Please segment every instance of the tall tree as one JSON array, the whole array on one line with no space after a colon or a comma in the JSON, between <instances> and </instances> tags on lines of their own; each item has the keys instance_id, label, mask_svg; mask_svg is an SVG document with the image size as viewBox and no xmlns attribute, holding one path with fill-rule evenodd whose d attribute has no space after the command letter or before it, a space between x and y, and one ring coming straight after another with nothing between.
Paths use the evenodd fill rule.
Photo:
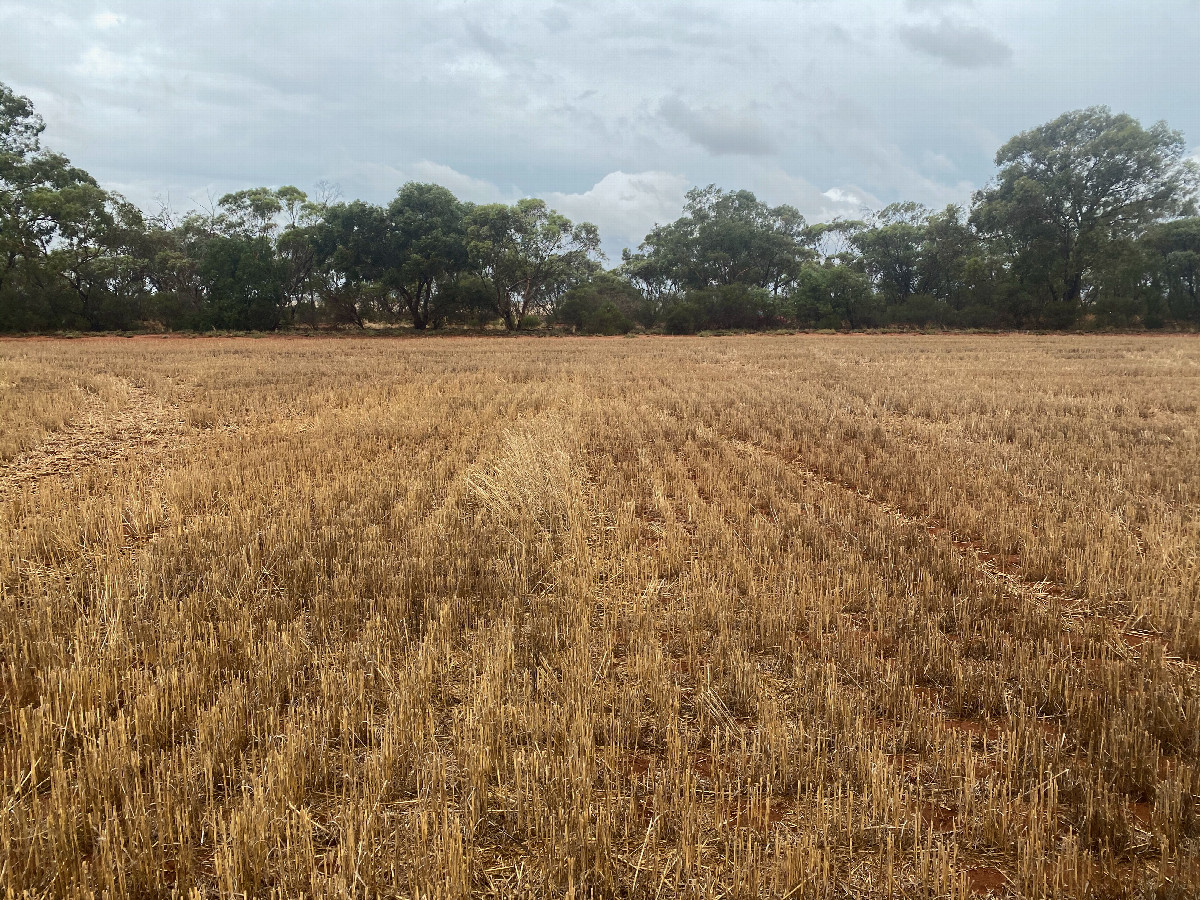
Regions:
<instances>
[{"instance_id":1,"label":"tall tree","mask_svg":"<svg viewBox=\"0 0 1200 900\"><path fill-rule=\"evenodd\" d=\"M149 286L135 262L133 247L144 228L139 210L118 196L103 190L89 174L71 165L66 157L42 148L40 140L45 126L29 101L0 82L0 328L19 329L128 327L134 323L133 306Z\"/></svg>"},{"instance_id":2,"label":"tall tree","mask_svg":"<svg viewBox=\"0 0 1200 900\"><path fill-rule=\"evenodd\" d=\"M370 297L376 320L394 321L397 312L390 292L383 287L383 279L387 272L388 248L391 242L390 225L386 211L378 206L361 201L336 203L323 206L320 221L313 227L314 267L321 282L322 303L332 315L334 324L345 322L362 323L361 301Z\"/></svg>"},{"instance_id":3,"label":"tall tree","mask_svg":"<svg viewBox=\"0 0 1200 900\"><path fill-rule=\"evenodd\" d=\"M928 294L945 303L954 310L961 310L971 302L971 286L968 274L972 260L981 253L980 243L967 221L962 206L948 205L943 211L929 215L926 221L918 266L918 290Z\"/></svg>"},{"instance_id":4,"label":"tall tree","mask_svg":"<svg viewBox=\"0 0 1200 900\"><path fill-rule=\"evenodd\" d=\"M279 192L268 187L257 187L226 194L219 200L218 207L220 211L215 220L217 227L226 233L248 237L271 237L278 228L277 219L285 208ZM297 189L289 187L282 189L288 195Z\"/></svg>"},{"instance_id":5,"label":"tall tree","mask_svg":"<svg viewBox=\"0 0 1200 900\"><path fill-rule=\"evenodd\" d=\"M975 195L972 221L982 233L1001 239L1009 253L1018 281L1029 291L1039 293L1048 324L1064 324L1079 311L1087 287L1089 272L1112 241L1133 238L1153 223L1193 209L1199 174L1195 163L1184 158L1184 137L1161 121L1146 129L1127 114L1114 114L1106 107L1092 107L1067 113L1046 124L1015 136L997 151L996 164L1001 168L993 184Z\"/></svg>"},{"instance_id":6,"label":"tall tree","mask_svg":"<svg viewBox=\"0 0 1200 900\"><path fill-rule=\"evenodd\" d=\"M406 314L415 329L422 330L430 326L439 327L445 322L447 306L456 304L459 295L442 297L444 289L461 275L468 262L464 217L466 208L447 188L432 184L410 183L403 186L386 210L361 202L328 206L317 241L318 252L348 284L376 283L385 290L374 298L385 303L387 316Z\"/></svg>"},{"instance_id":7,"label":"tall tree","mask_svg":"<svg viewBox=\"0 0 1200 900\"><path fill-rule=\"evenodd\" d=\"M133 328L142 315L141 302L148 294L151 286L143 246L146 228L140 209L118 195L107 192L93 184L81 183L53 192L44 192L39 196L57 225L57 234L47 256L48 267L68 284L77 301L76 308L90 329Z\"/></svg>"},{"instance_id":8,"label":"tall tree","mask_svg":"<svg viewBox=\"0 0 1200 900\"><path fill-rule=\"evenodd\" d=\"M739 284L766 290L774 294L785 292L798 275L801 264L815 256L803 216L792 206L769 207L748 190L724 191L711 184L705 188L694 188L687 193L683 215L672 224L657 226L646 236L637 254L625 255L624 273L644 285L648 294Z\"/></svg>"},{"instance_id":9,"label":"tall tree","mask_svg":"<svg viewBox=\"0 0 1200 900\"><path fill-rule=\"evenodd\" d=\"M402 187L388 208L389 242L385 281L401 297L415 329L422 330L428 326L441 327L445 318L445 311L438 302L440 291L466 268L468 260L464 205L446 188L432 184L408 183Z\"/></svg>"},{"instance_id":10,"label":"tall tree","mask_svg":"<svg viewBox=\"0 0 1200 900\"><path fill-rule=\"evenodd\" d=\"M207 294L203 325L212 328L263 331L278 329L282 321L286 274L268 239L263 236L219 235L206 244L204 256L198 270Z\"/></svg>"},{"instance_id":11,"label":"tall tree","mask_svg":"<svg viewBox=\"0 0 1200 900\"><path fill-rule=\"evenodd\" d=\"M859 231L853 235L850 243L859 250L865 271L874 281L887 305L899 305L918 290L922 251L930 212L922 205L910 201L888 205L874 217L873 226Z\"/></svg>"},{"instance_id":12,"label":"tall tree","mask_svg":"<svg viewBox=\"0 0 1200 900\"><path fill-rule=\"evenodd\" d=\"M466 215L468 250L472 263L489 284L494 298L495 310L510 331L520 328L523 320L534 312L552 312L553 302L572 286L599 271L599 231L590 223L572 224L570 220L548 207L544 200L526 197L514 205L492 204L474 207Z\"/></svg>"},{"instance_id":13,"label":"tall tree","mask_svg":"<svg viewBox=\"0 0 1200 900\"><path fill-rule=\"evenodd\" d=\"M1200 217L1190 217L1161 224L1149 230L1143 238L1142 243L1149 258L1149 273L1158 303L1152 311L1163 319L1168 317L1195 323L1200 322Z\"/></svg>"}]
</instances>

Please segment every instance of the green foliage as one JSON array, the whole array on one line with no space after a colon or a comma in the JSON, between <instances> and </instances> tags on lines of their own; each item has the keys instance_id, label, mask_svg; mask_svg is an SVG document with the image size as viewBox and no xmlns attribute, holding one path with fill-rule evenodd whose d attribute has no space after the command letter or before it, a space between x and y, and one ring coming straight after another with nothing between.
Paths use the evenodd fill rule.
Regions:
<instances>
[{"instance_id":1,"label":"green foliage","mask_svg":"<svg viewBox=\"0 0 1200 900\"><path fill-rule=\"evenodd\" d=\"M674 333L795 326L858 329L878 326L1024 328L1200 326L1200 218L1194 214L1200 171L1184 154L1183 137L1160 122L1148 128L1103 106L1075 111L1012 138L997 152L995 181L976 194L970 213L955 205L935 213L916 203L893 203L866 220L808 224L793 206L770 207L749 191L693 188L677 221L655 227L614 272L602 272L598 231L589 223L574 224L538 198L474 207L436 184L405 183L390 204L312 202L297 186L248 188L223 195L214 209L175 221L167 211L152 220L61 155L41 147L44 124L28 100L0 83L0 330L176 328L245 330L408 322L415 330L500 321L514 331L552 321L584 333L618 334L639 326Z\"/></svg>"},{"instance_id":2,"label":"green foliage","mask_svg":"<svg viewBox=\"0 0 1200 900\"><path fill-rule=\"evenodd\" d=\"M1141 243L1145 253L1152 288L1148 302L1157 321L1162 321L1167 318L1200 324L1200 217L1190 217L1157 225L1147 232Z\"/></svg>"},{"instance_id":3,"label":"green foliage","mask_svg":"<svg viewBox=\"0 0 1200 900\"><path fill-rule=\"evenodd\" d=\"M849 240L859 252L863 269L873 279L884 302L888 305L903 304L919 287L921 265L928 218L927 208L914 203L896 203L888 206L878 213L874 227L861 230Z\"/></svg>"},{"instance_id":4,"label":"green foliage","mask_svg":"<svg viewBox=\"0 0 1200 900\"><path fill-rule=\"evenodd\" d=\"M464 271L468 262L465 223L465 208L448 189L437 185L410 183L403 186L387 210L390 241L387 246L385 282L399 294L408 310L414 328L439 327L445 322L446 306L436 300L442 285Z\"/></svg>"},{"instance_id":5,"label":"green foliage","mask_svg":"<svg viewBox=\"0 0 1200 900\"><path fill-rule=\"evenodd\" d=\"M227 194L221 198L218 205L221 211L216 222L220 230L229 234L244 237L270 236L276 229L276 219L283 211L283 203L276 191L266 187L260 187ZM288 192L297 189L288 187Z\"/></svg>"},{"instance_id":6,"label":"green foliage","mask_svg":"<svg viewBox=\"0 0 1200 900\"><path fill-rule=\"evenodd\" d=\"M887 320L894 324L922 327L935 326L946 326L958 323L956 313L947 303L927 294L910 294L902 303L889 308L887 312Z\"/></svg>"},{"instance_id":7,"label":"green foliage","mask_svg":"<svg viewBox=\"0 0 1200 900\"><path fill-rule=\"evenodd\" d=\"M527 331L539 329L544 325L544 321L542 317L536 314L531 313L522 316L517 326L517 330L523 330Z\"/></svg>"},{"instance_id":8,"label":"green foliage","mask_svg":"<svg viewBox=\"0 0 1200 900\"><path fill-rule=\"evenodd\" d=\"M789 298L794 319L801 325L820 328L863 328L880 324L882 310L869 279L862 271L852 265L828 262L821 265L811 264L803 267L794 289Z\"/></svg>"},{"instance_id":9,"label":"green foliage","mask_svg":"<svg viewBox=\"0 0 1200 900\"><path fill-rule=\"evenodd\" d=\"M540 199L526 197L513 206L492 204L470 208L466 216L467 248L473 270L491 285L494 309L509 330L518 330L528 315L551 312L556 300L574 285L584 281L599 271L600 241L596 227L588 222L574 225L567 218L552 210Z\"/></svg>"},{"instance_id":10,"label":"green foliage","mask_svg":"<svg viewBox=\"0 0 1200 900\"><path fill-rule=\"evenodd\" d=\"M435 310L431 318L434 327L441 327L452 322L463 323L479 327L495 320L495 315L491 285L484 279L468 271L460 273L442 283L435 297Z\"/></svg>"},{"instance_id":11,"label":"green foliage","mask_svg":"<svg viewBox=\"0 0 1200 900\"><path fill-rule=\"evenodd\" d=\"M664 321L664 329L669 333L692 333L703 330L749 330L765 328L781 324L777 302L765 289L749 285L733 284L693 289L668 307Z\"/></svg>"},{"instance_id":12,"label":"green foliage","mask_svg":"<svg viewBox=\"0 0 1200 900\"><path fill-rule=\"evenodd\" d=\"M601 273L589 281L569 289L556 305L554 321L584 333L605 334L622 334L630 332L636 323L653 324L654 311L644 296L630 281L610 273Z\"/></svg>"},{"instance_id":13,"label":"green foliage","mask_svg":"<svg viewBox=\"0 0 1200 900\"><path fill-rule=\"evenodd\" d=\"M992 186L976 195L972 221L981 233L997 242L1010 261L1015 297L1006 306L1017 323L1063 327L1072 323L1081 310L1086 295L1094 286L1095 269L1118 242L1133 239L1154 223L1192 210L1198 175L1196 164L1184 158L1185 146L1182 135L1160 122L1146 129L1128 115L1112 113L1107 107L1093 107L1064 114L1047 124L1015 136L997 152L998 175Z\"/></svg>"},{"instance_id":14,"label":"green foliage","mask_svg":"<svg viewBox=\"0 0 1200 900\"><path fill-rule=\"evenodd\" d=\"M284 274L268 239L264 236L244 237L220 235L213 238L208 244L198 273L207 291L208 301L201 320L202 327L225 330L276 330L281 323L284 294Z\"/></svg>"},{"instance_id":15,"label":"green foliage","mask_svg":"<svg viewBox=\"0 0 1200 900\"><path fill-rule=\"evenodd\" d=\"M663 328L666 333L675 335L694 334L699 330L698 317L698 311L690 304L681 301L671 304L667 309L663 321Z\"/></svg>"},{"instance_id":16,"label":"green foliage","mask_svg":"<svg viewBox=\"0 0 1200 900\"><path fill-rule=\"evenodd\" d=\"M45 127L28 100L0 83L0 329L23 330L126 327L133 324L147 286L135 252L145 229L139 211L120 197L102 190L86 172L72 166L64 156L42 149L39 138Z\"/></svg>"},{"instance_id":17,"label":"green foliage","mask_svg":"<svg viewBox=\"0 0 1200 900\"><path fill-rule=\"evenodd\" d=\"M775 294L785 291L795 280L801 263L814 256L803 216L792 206L768 207L747 190L724 192L712 184L703 189L695 188L688 192L683 215L671 224L656 227L643 242L637 254L625 254L623 272L652 296L723 286L742 285L763 289Z\"/></svg>"}]
</instances>

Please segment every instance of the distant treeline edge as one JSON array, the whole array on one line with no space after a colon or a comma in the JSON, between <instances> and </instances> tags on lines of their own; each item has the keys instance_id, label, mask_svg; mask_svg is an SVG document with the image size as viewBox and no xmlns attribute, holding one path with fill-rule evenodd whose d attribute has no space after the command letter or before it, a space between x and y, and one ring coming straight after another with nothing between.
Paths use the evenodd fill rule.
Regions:
<instances>
[{"instance_id":1,"label":"distant treeline edge","mask_svg":"<svg viewBox=\"0 0 1200 900\"><path fill-rule=\"evenodd\" d=\"M769 207L748 191L693 188L678 221L656 227L613 268L606 268L597 227L574 223L532 197L510 205L465 203L437 184L406 183L387 207L340 200L327 188L314 198L294 187L248 189L225 195L209 209L179 218L166 209L150 216L41 143L44 124L28 100L0 83L0 331L265 330L394 324L424 331L453 325L521 330L550 324L585 333L621 333L639 329L678 333L725 329L922 327L975 328L1195 328L1200 325L1200 218L1195 205L1200 173L1180 134L1160 122L1149 128L1101 106L1075 111L1011 139L996 153L997 176L969 204L934 211L915 203L896 203L856 220L810 223L792 206Z\"/></svg>"}]
</instances>

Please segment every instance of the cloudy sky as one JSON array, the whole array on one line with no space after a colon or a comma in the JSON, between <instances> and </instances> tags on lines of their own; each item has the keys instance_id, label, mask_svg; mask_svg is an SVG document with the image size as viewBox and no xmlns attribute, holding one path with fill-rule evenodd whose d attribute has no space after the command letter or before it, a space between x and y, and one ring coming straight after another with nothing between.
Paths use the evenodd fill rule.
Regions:
<instances>
[{"instance_id":1,"label":"cloudy sky","mask_svg":"<svg viewBox=\"0 0 1200 900\"><path fill-rule=\"evenodd\" d=\"M1200 0L1092 2L922 0L657 2L383 2L379 0L101 0L0 0L0 80L31 98L48 124L44 142L148 209L164 198L179 209L242 186L335 183L343 197L385 202L407 180L435 181L476 202L542 196L565 214L599 224L611 257L678 213L688 186L709 184L750 189L772 204L790 202L814 221L910 198L934 206L964 201L992 175L994 152L1008 137L1072 109L1103 103L1149 123L1164 118L1200 152L1200 90L1196 90Z\"/></svg>"}]
</instances>

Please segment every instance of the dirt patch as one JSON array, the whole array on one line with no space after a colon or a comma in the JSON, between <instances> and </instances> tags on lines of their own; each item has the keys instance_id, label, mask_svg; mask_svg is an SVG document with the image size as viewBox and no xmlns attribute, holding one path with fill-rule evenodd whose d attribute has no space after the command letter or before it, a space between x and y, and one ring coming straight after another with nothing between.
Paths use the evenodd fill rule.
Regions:
<instances>
[{"instance_id":1,"label":"dirt patch","mask_svg":"<svg viewBox=\"0 0 1200 900\"><path fill-rule=\"evenodd\" d=\"M170 441L178 439L185 429L178 409L164 404L141 388L125 382L126 398L115 410L96 396L89 397L79 415L64 429L51 435L40 445L27 451L0 468L0 498L22 488L28 488L48 479L70 479L95 466L116 460L157 456Z\"/></svg>"},{"instance_id":2,"label":"dirt patch","mask_svg":"<svg viewBox=\"0 0 1200 900\"><path fill-rule=\"evenodd\" d=\"M1129 811L1134 822L1143 829L1148 830L1151 828L1153 810L1152 804L1146 801L1133 801L1129 803Z\"/></svg>"},{"instance_id":3,"label":"dirt patch","mask_svg":"<svg viewBox=\"0 0 1200 900\"><path fill-rule=\"evenodd\" d=\"M624 755L621 761L620 770L623 775L633 778L645 777L656 763L656 759L649 754L637 752L631 752Z\"/></svg>"},{"instance_id":4,"label":"dirt patch","mask_svg":"<svg viewBox=\"0 0 1200 900\"><path fill-rule=\"evenodd\" d=\"M956 810L945 806L930 802L923 802L920 807L921 829L926 830L931 827L936 833L948 833L954 830Z\"/></svg>"},{"instance_id":5,"label":"dirt patch","mask_svg":"<svg viewBox=\"0 0 1200 900\"><path fill-rule=\"evenodd\" d=\"M994 740L1000 736L1000 728L997 724L972 719L956 718L947 718L944 724L946 728L952 730L967 734L973 737Z\"/></svg>"},{"instance_id":6,"label":"dirt patch","mask_svg":"<svg viewBox=\"0 0 1200 900\"><path fill-rule=\"evenodd\" d=\"M1003 895L1007 894L1008 879L1002 871L992 866L981 866L967 869L966 874L970 893L978 895Z\"/></svg>"}]
</instances>

